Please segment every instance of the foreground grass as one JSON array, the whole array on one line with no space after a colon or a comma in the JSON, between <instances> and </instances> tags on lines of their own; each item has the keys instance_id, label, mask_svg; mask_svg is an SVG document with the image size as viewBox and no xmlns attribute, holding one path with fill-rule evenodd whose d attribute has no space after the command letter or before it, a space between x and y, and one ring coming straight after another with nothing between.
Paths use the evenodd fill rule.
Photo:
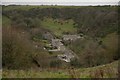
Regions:
<instances>
[{"instance_id":1,"label":"foreground grass","mask_svg":"<svg viewBox=\"0 0 120 80\"><path fill-rule=\"evenodd\" d=\"M115 62L105 65L95 67L89 68L72 69L51 69L37 70L33 69L27 70L10 70L4 69L3 72L3 78L117 78L118 74L118 61L115 61Z\"/></svg>"}]
</instances>

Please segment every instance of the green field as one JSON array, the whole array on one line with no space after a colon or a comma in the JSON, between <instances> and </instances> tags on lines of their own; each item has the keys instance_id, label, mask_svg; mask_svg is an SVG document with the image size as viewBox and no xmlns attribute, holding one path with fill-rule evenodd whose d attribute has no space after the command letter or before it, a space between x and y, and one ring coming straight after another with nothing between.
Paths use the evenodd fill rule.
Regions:
<instances>
[{"instance_id":1,"label":"green field","mask_svg":"<svg viewBox=\"0 0 120 80\"><path fill-rule=\"evenodd\" d=\"M40 70L36 69L38 70L33 69L29 70L5 70L7 69L3 70L3 78L117 78L118 74L118 61L114 61L116 62L113 62L109 64L99 66L95 67L87 68L71 69L63 69L65 70L61 69L47 69L43 70L45 69L42 70L38 69Z\"/></svg>"},{"instance_id":2,"label":"green field","mask_svg":"<svg viewBox=\"0 0 120 80\"><path fill-rule=\"evenodd\" d=\"M72 20L68 20L68 23L62 20L61 20L63 24L61 25L62 24L54 21L59 21L59 19L54 20L51 18L45 18L41 23L41 24L44 28L48 29L53 32L56 36L62 36L62 35L64 32L75 33L77 29L75 28L74 27L73 23L75 22Z\"/></svg>"}]
</instances>

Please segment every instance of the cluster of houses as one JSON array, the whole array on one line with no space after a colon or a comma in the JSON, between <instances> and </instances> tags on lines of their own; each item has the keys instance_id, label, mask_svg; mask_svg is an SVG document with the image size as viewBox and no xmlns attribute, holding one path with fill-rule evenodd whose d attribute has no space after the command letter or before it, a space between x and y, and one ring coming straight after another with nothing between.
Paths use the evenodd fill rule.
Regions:
<instances>
[{"instance_id":1,"label":"cluster of houses","mask_svg":"<svg viewBox=\"0 0 120 80\"><path fill-rule=\"evenodd\" d=\"M49 45L54 48L51 50L47 50L50 51L60 51L64 53L65 54L60 54L56 57L59 57L57 58L66 62L70 62L72 58L76 57L74 56L74 52L69 49L66 48L62 42L62 40L67 41L67 40L74 41L81 38L84 38L78 35L63 35L63 38L61 39L55 39L50 33L46 33L44 36L46 37L44 38L51 41L51 45L50 43Z\"/></svg>"},{"instance_id":2,"label":"cluster of houses","mask_svg":"<svg viewBox=\"0 0 120 80\"><path fill-rule=\"evenodd\" d=\"M52 39L51 44L50 45L54 48L51 50L47 50L50 51L64 51L65 49L65 47L61 41L63 40L57 39Z\"/></svg>"},{"instance_id":3,"label":"cluster of houses","mask_svg":"<svg viewBox=\"0 0 120 80\"><path fill-rule=\"evenodd\" d=\"M68 40L74 41L80 38L84 38L78 35L63 35L63 40L67 41Z\"/></svg>"},{"instance_id":4,"label":"cluster of houses","mask_svg":"<svg viewBox=\"0 0 120 80\"><path fill-rule=\"evenodd\" d=\"M70 50L66 49L64 52L64 54L59 54L57 57L61 60L62 60L66 62L70 62L72 58L74 58L75 57L73 52Z\"/></svg>"}]
</instances>

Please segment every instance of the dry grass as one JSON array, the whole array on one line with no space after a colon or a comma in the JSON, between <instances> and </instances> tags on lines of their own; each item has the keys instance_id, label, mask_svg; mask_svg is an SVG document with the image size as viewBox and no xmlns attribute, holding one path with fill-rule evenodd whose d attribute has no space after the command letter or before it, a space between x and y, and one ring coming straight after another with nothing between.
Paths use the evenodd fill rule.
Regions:
<instances>
[{"instance_id":1,"label":"dry grass","mask_svg":"<svg viewBox=\"0 0 120 80\"><path fill-rule=\"evenodd\" d=\"M68 69L63 69L65 70L61 69L56 69L58 68L54 69L46 69L40 70L42 69L36 70L32 69L28 70L8 70L4 69L3 72L3 77L6 78L117 78L118 76L118 61L116 61L114 62L109 64L96 67L87 68L73 69L74 68Z\"/></svg>"}]
</instances>

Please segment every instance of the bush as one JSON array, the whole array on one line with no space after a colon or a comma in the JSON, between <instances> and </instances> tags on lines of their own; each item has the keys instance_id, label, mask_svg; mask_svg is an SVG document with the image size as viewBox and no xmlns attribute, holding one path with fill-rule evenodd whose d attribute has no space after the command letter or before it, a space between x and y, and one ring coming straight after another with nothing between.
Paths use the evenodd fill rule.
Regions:
<instances>
[{"instance_id":1,"label":"bush","mask_svg":"<svg viewBox=\"0 0 120 80\"><path fill-rule=\"evenodd\" d=\"M32 40L37 41L44 39L43 38L42 34L40 33L38 33L32 36Z\"/></svg>"},{"instance_id":2,"label":"bush","mask_svg":"<svg viewBox=\"0 0 120 80\"><path fill-rule=\"evenodd\" d=\"M2 53L3 61L2 59L3 64L3 68L14 69L22 69L31 67L31 56L33 52L33 48L31 46L29 41L24 38L21 37L20 34L17 33L17 30L10 28L8 28L4 27L3 30L3 39L2 46L3 46L2 50L3 54Z\"/></svg>"},{"instance_id":3,"label":"bush","mask_svg":"<svg viewBox=\"0 0 120 80\"><path fill-rule=\"evenodd\" d=\"M61 61L59 60L54 60L56 61L51 61L50 63L50 67L60 67L61 65Z\"/></svg>"},{"instance_id":4,"label":"bush","mask_svg":"<svg viewBox=\"0 0 120 80\"><path fill-rule=\"evenodd\" d=\"M81 67L80 61L76 58L75 58L71 60L70 65L74 67L78 67L77 68Z\"/></svg>"}]
</instances>

